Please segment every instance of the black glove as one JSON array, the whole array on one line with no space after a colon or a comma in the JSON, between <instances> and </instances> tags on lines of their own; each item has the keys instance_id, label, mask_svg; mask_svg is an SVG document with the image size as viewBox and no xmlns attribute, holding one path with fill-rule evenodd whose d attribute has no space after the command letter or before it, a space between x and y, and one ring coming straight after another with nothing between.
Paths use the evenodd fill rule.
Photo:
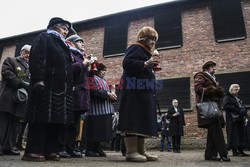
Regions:
<instances>
[{"instance_id":1,"label":"black glove","mask_svg":"<svg viewBox=\"0 0 250 167\"><path fill-rule=\"evenodd\" d=\"M23 80L22 80L19 85L19 88L23 88L27 91L28 91L30 83Z\"/></svg>"},{"instance_id":2,"label":"black glove","mask_svg":"<svg viewBox=\"0 0 250 167\"><path fill-rule=\"evenodd\" d=\"M36 82L33 86L33 91L35 91L39 93L43 91L45 86L43 81L38 81L40 82Z\"/></svg>"}]
</instances>

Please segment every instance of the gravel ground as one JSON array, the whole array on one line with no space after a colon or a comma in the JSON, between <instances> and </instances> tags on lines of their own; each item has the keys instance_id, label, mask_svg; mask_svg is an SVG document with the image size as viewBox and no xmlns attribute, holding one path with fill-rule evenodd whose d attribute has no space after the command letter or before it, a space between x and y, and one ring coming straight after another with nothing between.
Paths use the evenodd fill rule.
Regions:
<instances>
[{"instance_id":1,"label":"gravel ground","mask_svg":"<svg viewBox=\"0 0 250 167\"><path fill-rule=\"evenodd\" d=\"M150 150L149 152L155 154L159 156L159 160L154 162L136 163L129 162L125 161L124 157L119 153L111 151L107 151L107 157L101 157L97 158L91 157L86 157L74 159L73 158L69 159L63 159L57 162L52 161L40 162L29 162L20 160L22 156L0 156L0 167L135 167L133 166L140 167L179 167L183 166L188 167L209 167L213 166L224 167L250 167L250 157L231 157L232 162L217 162L205 161L203 156L204 154L204 150L183 150L182 153L163 152L155 151ZM246 153L250 154L250 151L246 151Z\"/></svg>"}]
</instances>

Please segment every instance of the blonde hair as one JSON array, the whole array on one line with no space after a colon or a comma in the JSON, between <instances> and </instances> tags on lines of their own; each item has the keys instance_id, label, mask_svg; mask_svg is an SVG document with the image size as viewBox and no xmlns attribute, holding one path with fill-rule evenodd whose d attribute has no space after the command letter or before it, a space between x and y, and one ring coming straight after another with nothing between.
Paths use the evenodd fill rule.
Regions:
<instances>
[{"instance_id":1,"label":"blonde hair","mask_svg":"<svg viewBox=\"0 0 250 167\"><path fill-rule=\"evenodd\" d=\"M230 93L232 93L232 89L235 88L239 88L240 90L240 88L239 84L231 84L229 90Z\"/></svg>"}]
</instances>

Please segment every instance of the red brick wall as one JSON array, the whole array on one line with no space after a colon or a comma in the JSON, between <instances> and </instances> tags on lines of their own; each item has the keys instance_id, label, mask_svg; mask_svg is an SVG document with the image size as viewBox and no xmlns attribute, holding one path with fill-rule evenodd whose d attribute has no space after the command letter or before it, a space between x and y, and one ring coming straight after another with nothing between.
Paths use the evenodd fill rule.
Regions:
<instances>
[{"instance_id":1,"label":"red brick wall","mask_svg":"<svg viewBox=\"0 0 250 167\"><path fill-rule=\"evenodd\" d=\"M213 60L217 62L217 73L224 73L246 71L250 71L250 38L244 40L222 43L216 43L214 37L212 19L210 9L206 3L202 5L193 7L187 7L183 9L182 16L183 45L181 48L159 51L162 58L161 66L163 70L157 73L157 78L166 79L170 78L187 77L187 76L191 78L190 84L191 86L191 109L193 109L195 104L195 99L193 87L193 77L196 72L200 71L203 63L208 60ZM106 76L106 78L120 78L122 71L121 63L124 57L103 58L104 27L96 27L89 29L83 29L77 33L84 39L86 51L89 55L91 53L98 58L99 61L107 65L108 69ZM152 17L151 17L134 20L129 23L128 36L128 45L135 43L137 31L144 26L154 26L154 21ZM185 135L191 137L199 138L204 137L204 129L197 129L196 112L189 112L185 114L186 122ZM250 37L250 0L242 0L242 6L247 36ZM4 47L1 63L6 56L14 56L15 48L14 44L10 46Z\"/></svg>"}]
</instances>

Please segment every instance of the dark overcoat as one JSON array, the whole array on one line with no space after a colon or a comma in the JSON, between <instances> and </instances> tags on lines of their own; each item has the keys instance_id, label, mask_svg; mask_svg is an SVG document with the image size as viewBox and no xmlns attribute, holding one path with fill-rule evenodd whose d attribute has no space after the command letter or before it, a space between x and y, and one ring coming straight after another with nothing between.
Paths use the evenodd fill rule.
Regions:
<instances>
[{"instance_id":1,"label":"dark overcoat","mask_svg":"<svg viewBox=\"0 0 250 167\"><path fill-rule=\"evenodd\" d=\"M168 113L167 118L170 119L169 129L170 133L170 136L182 136L184 135L183 128L183 127L185 124L184 114L183 109L178 107L178 112L181 114L175 117L172 115L176 113L176 112L174 108L174 107L168 109Z\"/></svg>"},{"instance_id":2,"label":"dark overcoat","mask_svg":"<svg viewBox=\"0 0 250 167\"><path fill-rule=\"evenodd\" d=\"M241 115L239 113L240 108L238 103L236 99L230 92L226 93L223 99L223 108L226 112L226 127L227 139L228 149L235 149L239 147L243 147L245 143L244 144L245 139L244 130L244 125L243 121L244 115ZM240 115L240 116L238 121L234 122L231 113L237 114Z\"/></svg>"},{"instance_id":3,"label":"dark overcoat","mask_svg":"<svg viewBox=\"0 0 250 167\"><path fill-rule=\"evenodd\" d=\"M144 68L144 62L150 59L151 55L148 51L141 46L136 44L129 47L126 51L124 60L123 61L123 74L121 78L122 85L119 114L119 119L118 130L141 134L151 136L158 136L157 129L157 121L156 104L155 89L151 87L147 87L147 81L155 80L155 75L154 75L152 67Z\"/></svg>"},{"instance_id":4,"label":"dark overcoat","mask_svg":"<svg viewBox=\"0 0 250 167\"><path fill-rule=\"evenodd\" d=\"M6 58L4 62L3 62L1 74L2 74L2 80L0 88L0 112L6 112L10 113L15 116L22 118L24 117L25 112L26 108L26 104L16 104L14 100L13 101L13 97L17 89L20 88L20 84L22 80L22 79L27 82L29 82L29 68L27 64L21 56L17 57L10 57ZM25 72L25 74L24 78L22 78L18 77L18 72L17 67L19 70L19 67L24 74Z\"/></svg>"},{"instance_id":5,"label":"dark overcoat","mask_svg":"<svg viewBox=\"0 0 250 167\"><path fill-rule=\"evenodd\" d=\"M89 74L89 71L87 67L84 67L83 63L82 63L84 58L83 57L80 53L75 51L74 53L72 50L73 62L72 66L73 70L73 82L74 80L73 87L73 109L75 112L79 112L81 113L85 112L89 110L90 102L90 94L88 89L87 88L87 78Z\"/></svg>"},{"instance_id":6,"label":"dark overcoat","mask_svg":"<svg viewBox=\"0 0 250 167\"><path fill-rule=\"evenodd\" d=\"M62 40L51 34L45 33L43 32L35 39L32 45L30 55L30 61L31 85L30 89L32 90L28 104L27 121L35 123L37 122L44 123L55 123L62 124L73 123L72 103L73 85L72 59L70 51L68 47ZM44 81L45 86L43 91L34 91L34 83L39 81Z\"/></svg>"},{"instance_id":7,"label":"dark overcoat","mask_svg":"<svg viewBox=\"0 0 250 167\"><path fill-rule=\"evenodd\" d=\"M194 77L194 88L196 96L196 102L200 104L203 90L204 90L204 93L203 102L214 101L218 103L218 104L220 108L221 101L224 94L224 89L221 87L220 87L218 82L217 82L210 76L206 73L204 72L198 72ZM202 121L198 115L198 124L199 128L201 123L202 125ZM223 125L225 121L224 120L223 115L220 119L220 120ZM199 114L198 112L197 114ZM211 119L210 121L212 121Z\"/></svg>"}]
</instances>

